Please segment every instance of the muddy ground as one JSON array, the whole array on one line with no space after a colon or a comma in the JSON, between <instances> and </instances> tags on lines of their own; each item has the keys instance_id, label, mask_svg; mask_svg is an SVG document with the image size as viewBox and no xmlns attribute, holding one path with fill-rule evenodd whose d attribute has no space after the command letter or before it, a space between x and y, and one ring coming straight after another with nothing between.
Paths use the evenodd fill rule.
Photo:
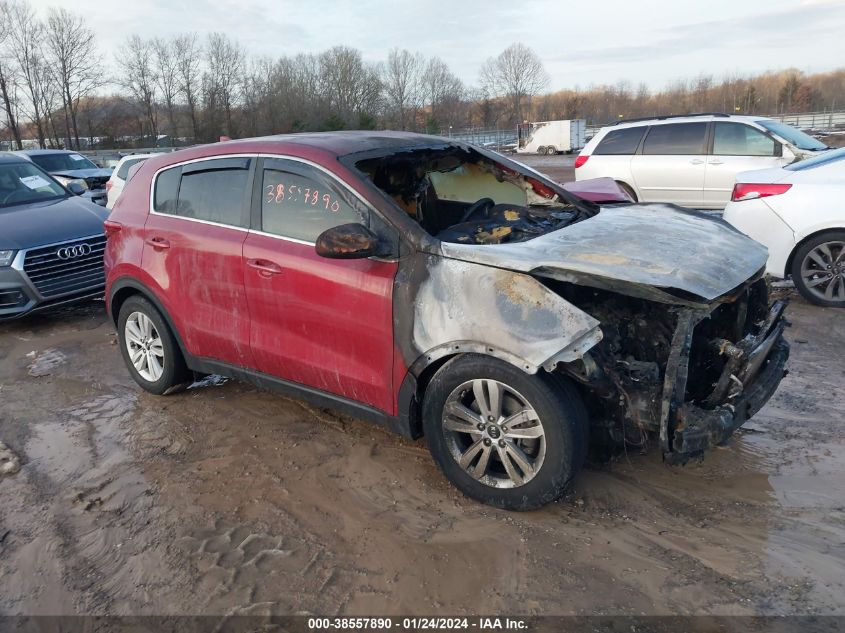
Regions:
<instances>
[{"instance_id":1,"label":"muddy ground","mask_svg":"<svg viewBox=\"0 0 845 633\"><path fill-rule=\"evenodd\" d=\"M0 437L21 459L20 473L0 479L0 612L7 614L292 614L421 614L425 613L592 614L740 614L845 613L845 387L845 311L819 309L794 298L789 310L793 351L789 374L775 398L730 444L685 467L665 467L657 451L624 455L610 464L587 466L564 499L539 511L512 515L464 499L439 475L422 442L407 442L372 426L238 383L210 380L174 397L156 397L139 391L125 369L100 302L0 325Z\"/></svg>"}]
</instances>

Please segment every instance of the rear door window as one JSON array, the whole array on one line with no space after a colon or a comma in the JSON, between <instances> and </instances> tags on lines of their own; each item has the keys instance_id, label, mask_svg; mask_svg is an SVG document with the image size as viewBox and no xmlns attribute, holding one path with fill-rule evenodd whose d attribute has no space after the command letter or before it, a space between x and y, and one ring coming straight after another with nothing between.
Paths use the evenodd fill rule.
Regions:
<instances>
[{"instance_id":1,"label":"rear door window","mask_svg":"<svg viewBox=\"0 0 845 633\"><path fill-rule=\"evenodd\" d=\"M716 122L714 131L713 148L713 155L738 156L774 156L776 147L775 141L759 130L743 123Z\"/></svg>"},{"instance_id":2,"label":"rear door window","mask_svg":"<svg viewBox=\"0 0 845 633\"><path fill-rule=\"evenodd\" d=\"M163 171L157 176L154 194L154 208L157 212L226 225L242 227L248 227L248 188L251 158L221 158L195 162Z\"/></svg>"},{"instance_id":3,"label":"rear door window","mask_svg":"<svg viewBox=\"0 0 845 633\"><path fill-rule=\"evenodd\" d=\"M642 155L701 155L705 153L705 144L707 128L707 122L699 123L677 123L651 126L643 145Z\"/></svg>"},{"instance_id":4,"label":"rear door window","mask_svg":"<svg viewBox=\"0 0 845 633\"><path fill-rule=\"evenodd\" d=\"M633 155L637 149L644 133L647 128L645 125L638 127L624 128L611 131L603 138L593 152L593 155Z\"/></svg>"},{"instance_id":5,"label":"rear door window","mask_svg":"<svg viewBox=\"0 0 845 633\"><path fill-rule=\"evenodd\" d=\"M344 188L339 186L328 176L313 168L279 159L265 159L262 177L261 212L260 224L262 232L314 243L318 236L327 229L347 223L360 223L364 220L363 209Z\"/></svg>"}]
</instances>

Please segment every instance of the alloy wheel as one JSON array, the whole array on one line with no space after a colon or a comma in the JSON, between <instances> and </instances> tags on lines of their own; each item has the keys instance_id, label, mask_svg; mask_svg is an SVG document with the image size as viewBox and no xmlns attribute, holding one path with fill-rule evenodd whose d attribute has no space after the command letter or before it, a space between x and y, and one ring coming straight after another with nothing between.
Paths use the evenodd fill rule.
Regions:
<instances>
[{"instance_id":1,"label":"alloy wheel","mask_svg":"<svg viewBox=\"0 0 845 633\"><path fill-rule=\"evenodd\" d=\"M504 383L490 379L476 379L464 383L455 388L448 397L443 409L442 426L449 452L465 472L486 485L499 488L514 488L524 485L534 478L542 466L546 451L545 433L541 420L526 398Z\"/></svg>"},{"instance_id":2,"label":"alloy wheel","mask_svg":"<svg viewBox=\"0 0 845 633\"><path fill-rule=\"evenodd\" d=\"M811 250L802 262L800 272L803 284L811 294L823 300L830 301L845 301L845 242L839 241L832 241L820 244Z\"/></svg>"},{"instance_id":3,"label":"alloy wheel","mask_svg":"<svg viewBox=\"0 0 845 633\"><path fill-rule=\"evenodd\" d=\"M144 313L135 311L131 313L126 321L124 331L126 348L134 368L143 379L149 382L156 382L161 378L164 371L165 356L163 342L159 333L151 319Z\"/></svg>"}]
</instances>

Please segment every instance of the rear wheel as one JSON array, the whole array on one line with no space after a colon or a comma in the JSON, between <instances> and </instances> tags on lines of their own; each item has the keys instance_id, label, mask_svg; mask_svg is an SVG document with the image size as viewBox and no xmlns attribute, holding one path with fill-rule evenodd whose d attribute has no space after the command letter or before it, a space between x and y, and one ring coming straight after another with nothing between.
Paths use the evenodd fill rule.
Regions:
<instances>
[{"instance_id":1,"label":"rear wheel","mask_svg":"<svg viewBox=\"0 0 845 633\"><path fill-rule=\"evenodd\" d=\"M546 154L546 150L545 146L543 146L538 148L537 153L540 155L544 155Z\"/></svg>"},{"instance_id":2,"label":"rear wheel","mask_svg":"<svg viewBox=\"0 0 845 633\"><path fill-rule=\"evenodd\" d=\"M554 146L550 146L546 148L547 155L555 155L557 154L557 150Z\"/></svg>"},{"instance_id":3,"label":"rear wheel","mask_svg":"<svg viewBox=\"0 0 845 633\"><path fill-rule=\"evenodd\" d=\"M845 307L845 231L830 231L810 239L798 249L793 259L791 273L796 287L804 298L815 304L831 307Z\"/></svg>"},{"instance_id":4,"label":"rear wheel","mask_svg":"<svg viewBox=\"0 0 845 633\"><path fill-rule=\"evenodd\" d=\"M527 510L536 508L557 499L583 464L588 427L585 409L574 389L563 388L558 381L542 374L530 375L505 362L478 355L463 355L449 361L434 376L425 394L423 405L423 424L430 451L441 470L452 483L467 496L487 504L511 510Z\"/></svg>"},{"instance_id":5,"label":"rear wheel","mask_svg":"<svg viewBox=\"0 0 845 633\"><path fill-rule=\"evenodd\" d=\"M190 382L191 375L186 366L180 350L170 329L158 310L145 297L133 296L126 300L120 308L118 320L118 335L122 355L132 377L143 389L158 395L172 393Z\"/></svg>"}]
</instances>

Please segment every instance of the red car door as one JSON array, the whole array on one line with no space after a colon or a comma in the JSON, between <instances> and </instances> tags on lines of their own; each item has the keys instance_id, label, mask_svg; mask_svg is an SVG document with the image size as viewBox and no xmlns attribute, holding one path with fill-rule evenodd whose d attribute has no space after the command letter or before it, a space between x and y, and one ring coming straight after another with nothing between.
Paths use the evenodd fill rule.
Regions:
<instances>
[{"instance_id":1,"label":"red car door","mask_svg":"<svg viewBox=\"0 0 845 633\"><path fill-rule=\"evenodd\" d=\"M352 400L394 414L392 380L393 354L392 291L397 262L372 259L337 260L318 257L313 246L317 236L329 227L368 220L369 209L333 177L316 168L293 160L266 158L256 175L253 226L244 244L245 284L251 318L250 339L255 366L264 373Z\"/></svg>"},{"instance_id":2,"label":"red car door","mask_svg":"<svg viewBox=\"0 0 845 633\"><path fill-rule=\"evenodd\" d=\"M251 168L256 158L238 157L201 160L163 170L155 178L152 210L146 222L142 267L156 280L163 303L172 317L186 347L191 354L239 366L251 366L252 360L249 339L249 313L244 285L243 246L249 224L249 202L251 198Z\"/></svg>"}]
</instances>

